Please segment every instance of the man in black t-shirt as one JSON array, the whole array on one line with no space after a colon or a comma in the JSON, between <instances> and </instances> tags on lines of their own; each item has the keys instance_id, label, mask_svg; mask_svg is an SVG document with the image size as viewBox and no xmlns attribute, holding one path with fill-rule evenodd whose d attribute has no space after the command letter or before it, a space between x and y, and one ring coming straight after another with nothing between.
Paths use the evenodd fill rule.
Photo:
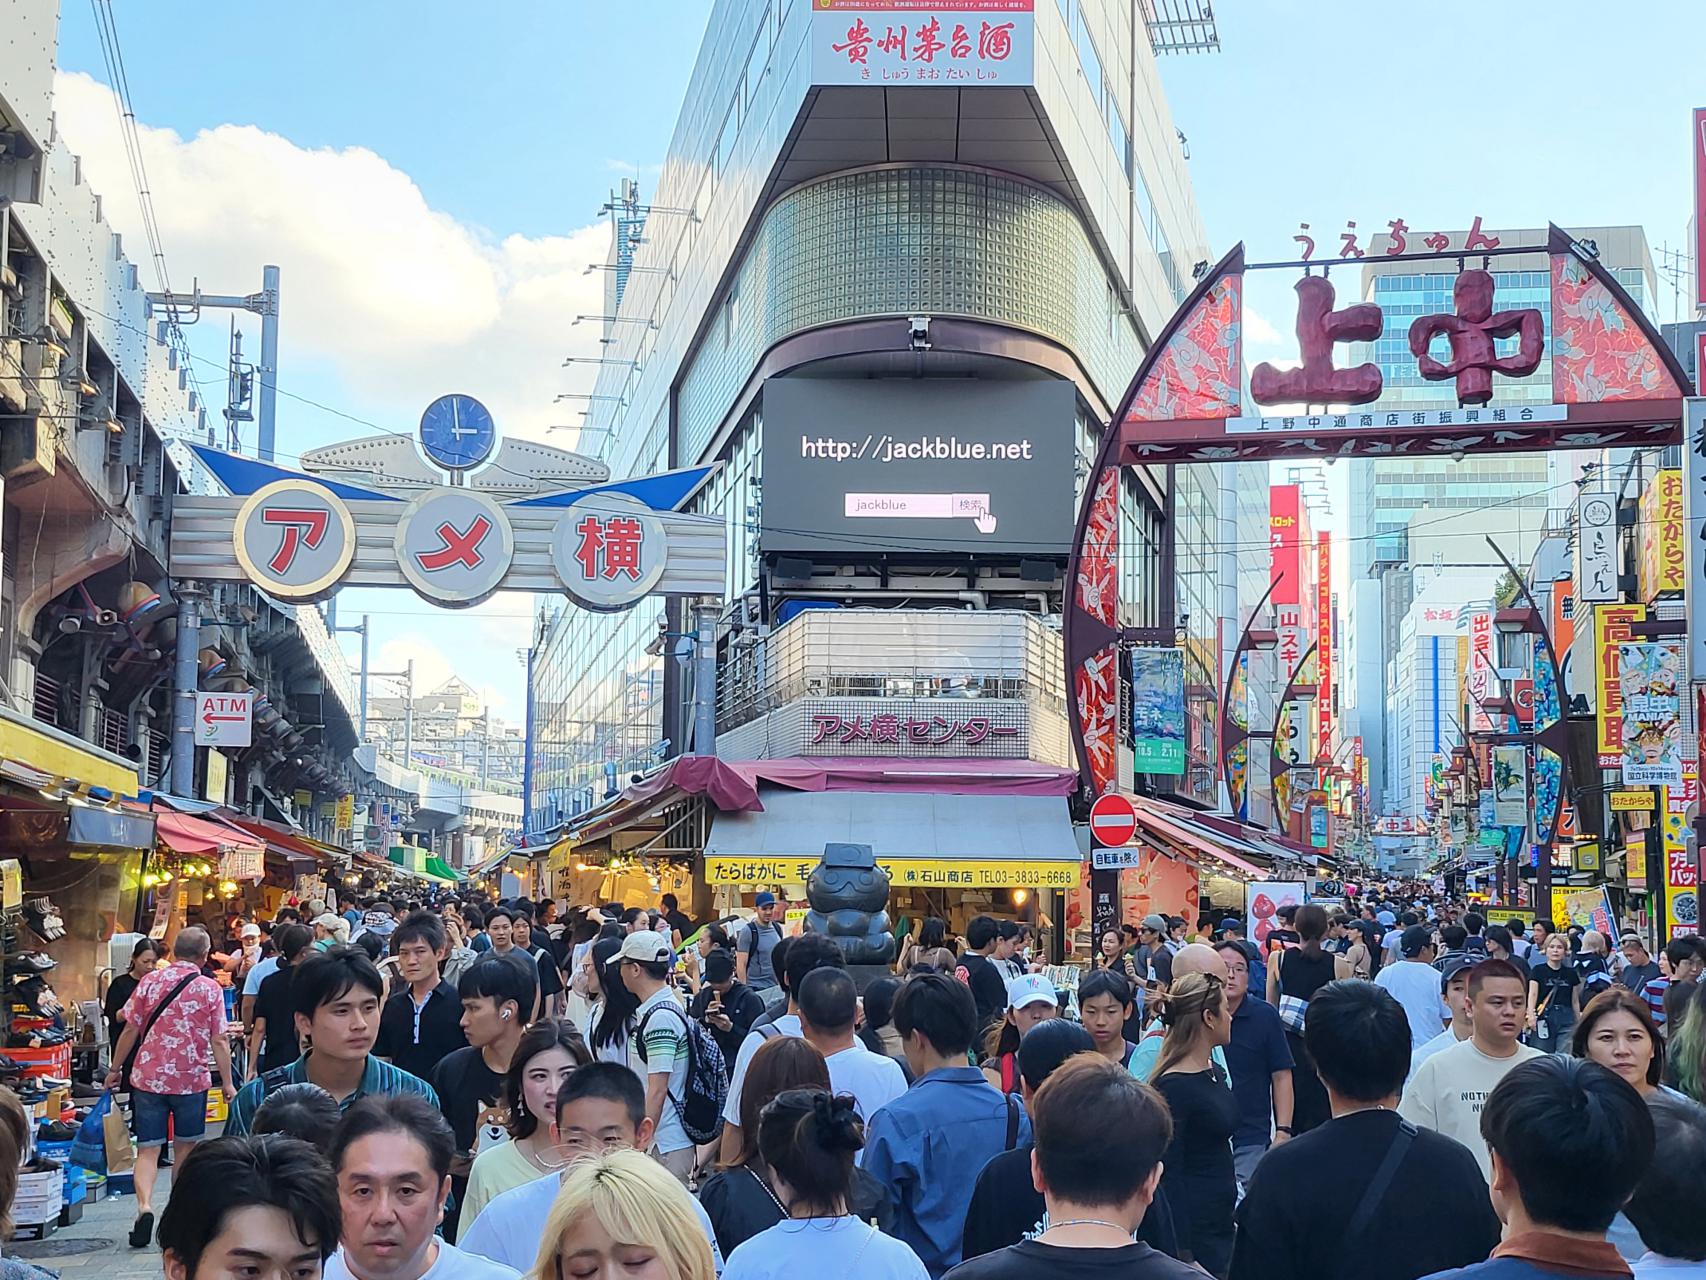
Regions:
<instances>
[{"instance_id":1,"label":"man in black t-shirt","mask_svg":"<svg viewBox=\"0 0 1706 1280\"><path fill-rule=\"evenodd\" d=\"M1332 1120L1269 1150L1255 1169L1240 1207L1228 1280L1318 1280L1342 1273L1344 1259L1381 1256L1380 1280L1410 1280L1484 1260L1500 1240L1501 1229L1475 1156L1463 1145L1439 1133L1406 1125L1396 1111L1411 1057L1411 1031L1405 1010L1384 988L1358 979L1323 986L1311 999L1304 1040L1328 1095ZM1376 1178L1395 1142L1409 1143L1385 1187ZM1367 1196L1372 1211L1356 1240L1345 1234Z\"/></svg>"},{"instance_id":2,"label":"man in black t-shirt","mask_svg":"<svg viewBox=\"0 0 1706 1280\"><path fill-rule=\"evenodd\" d=\"M252 1076L257 1076L295 1061L301 1054L295 1022L291 986L295 965L312 944L313 933L307 926L293 923L275 929L274 940L279 956L279 968L262 980L251 1010L250 1056Z\"/></svg>"},{"instance_id":3,"label":"man in black t-shirt","mask_svg":"<svg viewBox=\"0 0 1706 1280\"><path fill-rule=\"evenodd\" d=\"M422 1080L430 1080L440 1060L468 1043L461 1025L463 1012L457 988L440 977L441 965L448 949L448 938L440 918L430 911L412 912L394 932L392 944L402 982L395 985L381 1013L379 1036L373 1052Z\"/></svg>"},{"instance_id":4,"label":"man in black t-shirt","mask_svg":"<svg viewBox=\"0 0 1706 1280\"><path fill-rule=\"evenodd\" d=\"M1052 1072L1030 1101L1035 1133L1034 1166L1051 1226L1038 1236L965 1261L946 1273L946 1280L1113 1280L1201 1280L1201 1272L1132 1237L1143 1226L1160 1180L1160 1158L1171 1137L1172 1123L1158 1094L1117 1064L1095 1053L1078 1053Z\"/></svg>"},{"instance_id":5,"label":"man in black t-shirt","mask_svg":"<svg viewBox=\"0 0 1706 1280\"><path fill-rule=\"evenodd\" d=\"M678 946L694 931L691 919L680 910L678 897L673 893L664 893L660 899L661 915L665 927L663 931L669 934L673 945Z\"/></svg>"},{"instance_id":6,"label":"man in black t-shirt","mask_svg":"<svg viewBox=\"0 0 1706 1280\"><path fill-rule=\"evenodd\" d=\"M1002 1016L1007 1004L1006 983L990 957L999 941L999 922L991 916L980 915L972 918L968 924L966 934L966 951L958 961L958 966L973 995L978 1017L978 1037L974 1044L981 1046L984 1034L993 1022Z\"/></svg>"},{"instance_id":7,"label":"man in black t-shirt","mask_svg":"<svg viewBox=\"0 0 1706 1280\"><path fill-rule=\"evenodd\" d=\"M513 948L503 956L485 956L463 973L458 985L468 1046L446 1056L433 1072L432 1083L456 1138L457 1156L451 1168L455 1205L445 1218L446 1238L454 1240L459 1210L473 1158L486 1148L510 1140L498 1114L502 1108L503 1082L537 996L536 969L528 955Z\"/></svg>"}]
</instances>

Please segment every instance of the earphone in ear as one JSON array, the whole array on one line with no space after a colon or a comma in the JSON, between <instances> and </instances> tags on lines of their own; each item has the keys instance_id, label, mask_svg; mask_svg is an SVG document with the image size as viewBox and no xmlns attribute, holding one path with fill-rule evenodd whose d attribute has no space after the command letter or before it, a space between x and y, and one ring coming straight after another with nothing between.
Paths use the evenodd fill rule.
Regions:
<instances>
[{"instance_id":1,"label":"earphone in ear","mask_svg":"<svg viewBox=\"0 0 1706 1280\"><path fill-rule=\"evenodd\" d=\"M505 1009L501 1014L501 1018L505 1020L510 1020L512 1016L512 1011Z\"/></svg>"}]
</instances>

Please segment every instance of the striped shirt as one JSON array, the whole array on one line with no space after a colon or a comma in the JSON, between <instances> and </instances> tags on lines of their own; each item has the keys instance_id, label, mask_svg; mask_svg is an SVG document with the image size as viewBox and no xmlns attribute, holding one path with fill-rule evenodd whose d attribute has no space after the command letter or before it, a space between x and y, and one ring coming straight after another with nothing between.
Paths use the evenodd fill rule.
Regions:
<instances>
[{"instance_id":1,"label":"striped shirt","mask_svg":"<svg viewBox=\"0 0 1706 1280\"><path fill-rule=\"evenodd\" d=\"M1671 984L1672 978L1661 974L1648 980L1645 984L1640 993L1656 1025L1662 1028L1666 1025L1665 996Z\"/></svg>"},{"instance_id":2,"label":"striped shirt","mask_svg":"<svg viewBox=\"0 0 1706 1280\"><path fill-rule=\"evenodd\" d=\"M424 1098L437 1110L441 1103L434 1089L426 1081L369 1054L360 1084L354 1092L339 1101L340 1111L346 1111L355 1101L370 1094L410 1094ZM255 1115L265 1097L265 1081L257 1077L244 1085L233 1100L224 1130L225 1136L246 1136L251 1133ZM286 1077L276 1088L287 1084L312 1083L307 1072L308 1053L283 1069Z\"/></svg>"}]
</instances>

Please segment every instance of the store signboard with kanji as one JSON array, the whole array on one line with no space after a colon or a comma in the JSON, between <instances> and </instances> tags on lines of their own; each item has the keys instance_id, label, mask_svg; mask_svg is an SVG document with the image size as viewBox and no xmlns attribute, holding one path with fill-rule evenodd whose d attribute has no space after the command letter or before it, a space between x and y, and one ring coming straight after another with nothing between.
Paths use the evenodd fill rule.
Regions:
<instances>
[{"instance_id":1,"label":"store signboard with kanji","mask_svg":"<svg viewBox=\"0 0 1706 1280\"><path fill-rule=\"evenodd\" d=\"M1679 691L1682 645L1675 642L1655 643L1624 643L1619 645L1620 725L1623 782L1627 786L1682 786L1683 777L1682 736Z\"/></svg>"},{"instance_id":2,"label":"store signboard with kanji","mask_svg":"<svg viewBox=\"0 0 1706 1280\"><path fill-rule=\"evenodd\" d=\"M794 3L809 3L812 12L811 61L813 84L939 87L1028 86L1034 82L1034 0L790 0Z\"/></svg>"},{"instance_id":3,"label":"store signboard with kanji","mask_svg":"<svg viewBox=\"0 0 1706 1280\"><path fill-rule=\"evenodd\" d=\"M436 478L405 436L387 436L336 445L304 453L302 473L196 445L193 452L230 495L183 494L176 500L170 543L170 570L176 579L250 582L278 600L315 601L344 586L408 587L440 607L467 608L502 590L566 595L587 609L622 610L651 595L722 596L725 590L726 528L723 518L682 511L715 470L711 465L610 483L608 468L598 461L532 442L505 441L490 463L469 448L429 411L420 436L425 455L450 473Z\"/></svg>"},{"instance_id":4,"label":"store signboard with kanji","mask_svg":"<svg viewBox=\"0 0 1706 1280\"><path fill-rule=\"evenodd\" d=\"M1639 503L1638 538L1638 592L1640 601L1651 602L1662 594L1672 594L1684 590L1687 576L1682 473L1680 469L1666 468L1660 470L1643 492Z\"/></svg>"},{"instance_id":5,"label":"store signboard with kanji","mask_svg":"<svg viewBox=\"0 0 1706 1280\"><path fill-rule=\"evenodd\" d=\"M1579 495L1577 507L1577 532L1574 578L1577 601L1602 602L1615 600L1619 597L1616 498L1611 493L1595 490Z\"/></svg>"},{"instance_id":6,"label":"store signboard with kanji","mask_svg":"<svg viewBox=\"0 0 1706 1280\"><path fill-rule=\"evenodd\" d=\"M1593 610L1597 725L1597 750L1599 767L1608 769L1621 767L1624 753L1623 728L1623 688L1620 669L1621 646L1632 640L1631 624L1646 619L1646 609L1642 604L1608 605L1595 605Z\"/></svg>"}]
</instances>

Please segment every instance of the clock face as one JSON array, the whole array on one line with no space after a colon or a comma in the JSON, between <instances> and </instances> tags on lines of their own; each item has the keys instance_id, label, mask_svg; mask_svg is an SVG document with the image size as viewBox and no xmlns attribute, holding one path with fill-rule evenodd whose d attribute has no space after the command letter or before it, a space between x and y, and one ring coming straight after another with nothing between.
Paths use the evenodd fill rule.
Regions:
<instances>
[{"instance_id":1,"label":"clock face","mask_svg":"<svg viewBox=\"0 0 1706 1280\"><path fill-rule=\"evenodd\" d=\"M421 418L419 434L422 447L431 459L446 469L458 471L476 466L487 458L496 442L496 431L493 417L482 403L465 394L451 394L441 397L428 406Z\"/></svg>"}]
</instances>

